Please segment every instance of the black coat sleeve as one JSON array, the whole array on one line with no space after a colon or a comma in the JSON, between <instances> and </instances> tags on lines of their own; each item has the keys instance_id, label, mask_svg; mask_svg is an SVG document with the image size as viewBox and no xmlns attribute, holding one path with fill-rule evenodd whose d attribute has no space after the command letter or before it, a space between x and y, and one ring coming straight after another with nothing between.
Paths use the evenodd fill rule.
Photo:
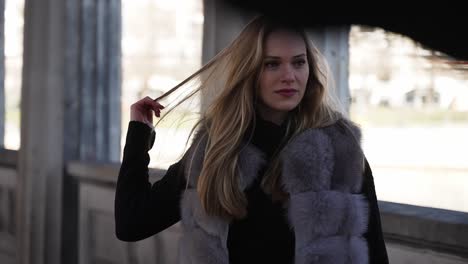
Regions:
<instances>
[{"instance_id":1,"label":"black coat sleeve","mask_svg":"<svg viewBox=\"0 0 468 264\"><path fill-rule=\"evenodd\" d=\"M170 166L163 178L152 185L149 181L148 166L150 159L148 153L154 143L155 133L150 127L143 123L135 121L131 121L128 128L122 163L120 169L116 189L114 206L116 235L118 239L125 241L136 241L144 239L158 233L171 226L180 220L180 198L185 186L185 180L181 161Z\"/></svg>"},{"instance_id":2,"label":"black coat sleeve","mask_svg":"<svg viewBox=\"0 0 468 264\"><path fill-rule=\"evenodd\" d=\"M385 244L381 225L380 214L376 194L372 172L369 164L367 160L365 162L365 167L363 185L363 191L364 195L368 198L369 204L369 224L367 232L365 233L365 237L368 243L369 251L369 264L384 264L389 263L387 252Z\"/></svg>"}]
</instances>

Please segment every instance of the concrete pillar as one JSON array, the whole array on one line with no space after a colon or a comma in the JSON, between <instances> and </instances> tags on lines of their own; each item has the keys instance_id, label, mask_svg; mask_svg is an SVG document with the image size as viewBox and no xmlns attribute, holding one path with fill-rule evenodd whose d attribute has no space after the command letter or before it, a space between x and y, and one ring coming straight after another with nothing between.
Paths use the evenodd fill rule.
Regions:
<instances>
[{"instance_id":1,"label":"concrete pillar","mask_svg":"<svg viewBox=\"0 0 468 264\"><path fill-rule=\"evenodd\" d=\"M5 4L5 0L0 0L0 148L4 147L5 123L6 104L5 97L5 65L4 46L5 40L4 31L5 33L4 26L4 18Z\"/></svg>"},{"instance_id":2,"label":"concrete pillar","mask_svg":"<svg viewBox=\"0 0 468 264\"><path fill-rule=\"evenodd\" d=\"M120 0L101 1L95 0L25 0L25 9L23 78L21 100L21 146L18 162L17 215L18 222L17 229L18 246L17 263L25 264L34 263L43 264L78 263L77 251L77 187L73 179L64 173L68 160L117 161L120 155L120 12Z\"/></svg>"},{"instance_id":3,"label":"concrete pillar","mask_svg":"<svg viewBox=\"0 0 468 264\"><path fill-rule=\"evenodd\" d=\"M350 26L336 26L332 27L314 28L313 30L309 30L308 33L312 41L325 57L329 65L331 72L333 75L336 93L344 108L349 113L350 102L351 103L348 80L349 74L349 38Z\"/></svg>"},{"instance_id":4,"label":"concrete pillar","mask_svg":"<svg viewBox=\"0 0 468 264\"><path fill-rule=\"evenodd\" d=\"M63 33L65 29L65 19L63 15L57 15L65 10L65 2L58 0L39 1L27 0L25 4L24 51L23 77L21 99L21 147L19 151L17 200L18 210L18 247L17 262L22 264L37 263L44 264L48 263L55 264L60 264L62 198L63 170L64 165L62 144L64 137L62 127L64 123L63 98L65 59L64 61L65 39Z\"/></svg>"},{"instance_id":5,"label":"concrete pillar","mask_svg":"<svg viewBox=\"0 0 468 264\"><path fill-rule=\"evenodd\" d=\"M242 29L253 16L252 14L248 14L240 11L225 1L211 0L203 0L204 8L203 42L202 47L202 64L205 64L225 47L239 34ZM202 94L201 101L201 108L206 110L208 100L207 98L213 95Z\"/></svg>"},{"instance_id":6,"label":"concrete pillar","mask_svg":"<svg viewBox=\"0 0 468 264\"><path fill-rule=\"evenodd\" d=\"M202 59L203 65L207 62L231 42L240 32L252 16L248 14L242 13L237 9L224 1L210 0L204 0L204 15L203 36Z\"/></svg>"},{"instance_id":7,"label":"concrete pillar","mask_svg":"<svg viewBox=\"0 0 468 264\"><path fill-rule=\"evenodd\" d=\"M77 43L81 44L77 60L81 62L75 81L79 79L81 84L79 97L81 105L79 122L81 127L79 140L80 158L85 160L102 161L120 161L120 138L121 122L120 117L121 73L120 69L121 51L121 5L120 0L101 1L97 0L81 0L81 14L79 22L79 34L71 37L75 38L79 36Z\"/></svg>"}]
</instances>

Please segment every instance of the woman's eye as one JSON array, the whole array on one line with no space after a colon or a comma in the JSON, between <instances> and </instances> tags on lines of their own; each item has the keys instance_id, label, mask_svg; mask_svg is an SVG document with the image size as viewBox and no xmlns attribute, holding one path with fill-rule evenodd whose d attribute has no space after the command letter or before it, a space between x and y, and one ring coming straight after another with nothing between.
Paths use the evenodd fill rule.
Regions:
<instances>
[{"instance_id":1,"label":"woman's eye","mask_svg":"<svg viewBox=\"0 0 468 264\"><path fill-rule=\"evenodd\" d=\"M304 60L297 60L299 61L295 61L294 64L297 66L302 66L307 62Z\"/></svg>"},{"instance_id":2,"label":"woman's eye","mask_svg":"<svg viewBox=\"0 0 468 264\"><path fill-rule=\"evenodd\" d=\"M266 68L274 68L280 65L279 64L279 63L275 61L268 61L270 62L265 62L265 64L264 64Z\"/></svg>"}]
</instances>

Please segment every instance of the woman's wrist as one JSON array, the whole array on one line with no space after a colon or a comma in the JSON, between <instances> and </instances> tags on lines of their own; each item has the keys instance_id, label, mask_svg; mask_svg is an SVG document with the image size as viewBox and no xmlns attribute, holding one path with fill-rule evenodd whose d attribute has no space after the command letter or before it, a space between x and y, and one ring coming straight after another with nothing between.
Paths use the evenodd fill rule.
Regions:
<instances>
[{"instance_id":1,"label":"woman's wrist","mask_svg":"<svg viewBox=\"0 0 468 264\"><path fill-rule=\"evenodd\" d=\"M152 145L154 144L155 136L155 132L154 127L150 127L149 125L144 122L133 120L129 121L129 126L127 134L126 144L129 144L133 146L137 146L137 148L143 147L147 150L151 149Z\"/></svg>"},{"instance_id":2,"label":"woman's wrist","mask_svg":"<svg viewBox=\"0 0 468 264\"><path fill-rule=\"evenodd\" d=\"M146 122L138 120L130 120L130 122L136 122L141 124L145 124L147 126L153 131L155 131L155 126Z\"/></svg>"}]
</instances>

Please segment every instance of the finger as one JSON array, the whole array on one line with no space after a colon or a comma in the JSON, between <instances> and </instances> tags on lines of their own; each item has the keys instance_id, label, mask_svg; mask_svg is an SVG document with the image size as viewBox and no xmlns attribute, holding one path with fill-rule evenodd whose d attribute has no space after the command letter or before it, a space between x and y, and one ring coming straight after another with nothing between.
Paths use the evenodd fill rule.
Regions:
<instances>
[{"instance_id":1,"label":"finger","mask_svg":"<svg viewBox=\"0 0 468 264\"><path fill-rule=\"evenodd\" d=\"M156 110L163 109L165 107L158 102L153 100L151 97L147 96L148 97L145 97L143 102L145 105L146 106L151 108L156 111Z\"/></svg>"},{"instance_id":2,"label":"finger","mask_svg":"<svg viewBox=\"0 0 468 264\"><path fill-rule=\"evenodd\" d=\"M159 111L161 110L153 110L155 115L155 116L160 117L161 112Z\"/></svg>"},{"instance_id":3,"label":"finger","mask_svg":"<svg viewBox=\"0 0 468 264\"><path fill-rule=\"evenodd\" d=\"M131 107L134 108L138 109L147 108L147 104L148 98L146 97L144 98L143 98L132 104Z\"/></svg>"},{"instance_id":4,"label":"finger","mask_svg":"<svg viewBox=\"0 0 468 264\"><path fill-rule=\"evenodd\" d=\"M152 101L152 98L148 96L147 96L143 98L138 101L137 100L137 104L145 105L150 104L148 103Z\"/></svg>"},{"instance_id":5,"label":"finger","mask_svg":"<svg viewBox=\"0 0 468 264\"><path fill-rule=\"evenodd\" d=\"M157 101L153 101L155 104L156 106L157 104L158 108L162 109L166 108L158 102Z\"/></svg>"},{"instance_id":6,"label":"finger","mask_svg":"<svg viewBox=\"0 0 468 264\"><path fill-rule=\"evenodd\" d=\"M152 104L154 109L158 109L158 110L160 109L164 109L165 107L158 102L153 100L151 100L151 104Z\"/></svg>"}]
</instances>

